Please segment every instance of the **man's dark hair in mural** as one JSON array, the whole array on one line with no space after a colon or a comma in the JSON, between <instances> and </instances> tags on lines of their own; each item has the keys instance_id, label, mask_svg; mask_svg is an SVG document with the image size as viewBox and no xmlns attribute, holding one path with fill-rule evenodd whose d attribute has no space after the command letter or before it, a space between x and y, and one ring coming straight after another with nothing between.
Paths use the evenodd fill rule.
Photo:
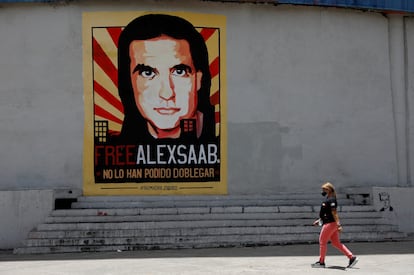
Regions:
<instances>
[{"instance_id":1,"label":"man's dark hair in mural","mask_svg":"<svg viewBox=\"0 0 414 275\"><path fill-rule=\"evenodd\" d=\"M209 68L208 53L204 39L191 23L179 17L160 14L150 14L136 18L127 25L120 35L118 49L118 77L119 93L124 109L124 119L119 142L126 144L154 141L158 139L189 139L182 129L200 127L189 136L201 142L217 139L215 132L214 107L210 102L210 96L211 76ZM174 127L176 135L168 135ZM156 57L156 53L160 53L160 57ZM160 101L165 101L162 106Z\"/></svg>"}]
</instances>

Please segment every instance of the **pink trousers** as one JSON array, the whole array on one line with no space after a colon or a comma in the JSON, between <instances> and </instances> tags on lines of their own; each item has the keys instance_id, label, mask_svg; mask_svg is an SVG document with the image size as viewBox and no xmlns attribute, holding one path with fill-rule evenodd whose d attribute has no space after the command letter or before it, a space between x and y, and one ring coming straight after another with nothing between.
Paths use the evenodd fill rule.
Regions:
<instances>
[{"instance_id":1,"label":"pink trousers","mask_svg":"<svg viewBox=\"0 0 414 275\"><path fill-rule=\"evenodd\" d=\"M323 225L320 234L319 238L320 250L320 257L319 261L322 263L326 262L325 261L325 257L327 252L327 245L330 240L331 244L345 255L350 259L353 255L351 251L343 244L340 241L339 237L339 233L336 222L331 222L333 223L328 223Z\"/></svg>"}]
</instances>

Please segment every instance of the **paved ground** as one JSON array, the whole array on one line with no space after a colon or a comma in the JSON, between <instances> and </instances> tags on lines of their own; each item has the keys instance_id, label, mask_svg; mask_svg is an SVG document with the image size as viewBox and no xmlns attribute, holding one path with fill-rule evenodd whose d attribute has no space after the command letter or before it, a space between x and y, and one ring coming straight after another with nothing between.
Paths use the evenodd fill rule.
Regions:
<instances>
[{"instance_id":1,"label":"paved ground","mask_svg":"<svg viewBox=\"0 0 414 275\"><path fill-rule=\"evenodd\" d=\"M14 255L9 251L0 252L0 275L60 275L66 274L87 275L158 274L247 274L310 274L363 274L367 275L388 274L396 275L401 274L407 275L414 274L414 239L401 242L362 243L345 243L360 259L357 265L349 270L345 268L348 262L347 258L339 254L330 244L326 260L327 268L323 269L314 269L309 266L318 259L318 244L241 248L195 249L177 250L95 253L39 255Z\"/></svg>"}]
</instances>

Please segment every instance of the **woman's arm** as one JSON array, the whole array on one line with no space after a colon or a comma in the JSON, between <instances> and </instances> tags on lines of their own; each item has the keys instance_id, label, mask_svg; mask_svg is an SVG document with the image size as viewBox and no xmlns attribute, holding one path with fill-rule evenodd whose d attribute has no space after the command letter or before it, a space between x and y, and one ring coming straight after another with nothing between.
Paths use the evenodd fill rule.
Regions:
<instances>
[{"instance_id":1,"label":"woman's arm","mask_svg":"<svg viewBox=\"0 0 414 275\"><path fill-rule=\"evenodd\" d=\"M342 227L340 222L338 214L336 209L332 209L332 214L337 225L338 229L338 231L342 231Z\"/></svg>"}]
</instances>

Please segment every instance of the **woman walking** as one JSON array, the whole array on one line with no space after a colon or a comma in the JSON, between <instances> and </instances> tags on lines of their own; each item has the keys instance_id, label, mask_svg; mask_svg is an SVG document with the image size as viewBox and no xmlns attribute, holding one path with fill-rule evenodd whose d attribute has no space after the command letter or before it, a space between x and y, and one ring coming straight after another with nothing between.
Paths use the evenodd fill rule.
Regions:
<instances>
[{"instance_id":1,"label":"woman walking","mask_svg":"<svg viewBox=\"0 0 414 275\"><path fill-rule=\"evenodd\" d=\"M322 185L322 195L326 197L322 203L319 215L320 218L313 222L313 226L322 225L322 227L319 238L320 250L320 254L319 261L311 265L316 268L325 268L325 258L327 250L327 245L328 241L331 241L332 245L348 257L349 261L348 268L353 267L357 263L358 259L345 245L340 242L339 233L343 230L337 213L337 206L336 193L333 184L327 182Z\"/></svg>"}]
</instances>

